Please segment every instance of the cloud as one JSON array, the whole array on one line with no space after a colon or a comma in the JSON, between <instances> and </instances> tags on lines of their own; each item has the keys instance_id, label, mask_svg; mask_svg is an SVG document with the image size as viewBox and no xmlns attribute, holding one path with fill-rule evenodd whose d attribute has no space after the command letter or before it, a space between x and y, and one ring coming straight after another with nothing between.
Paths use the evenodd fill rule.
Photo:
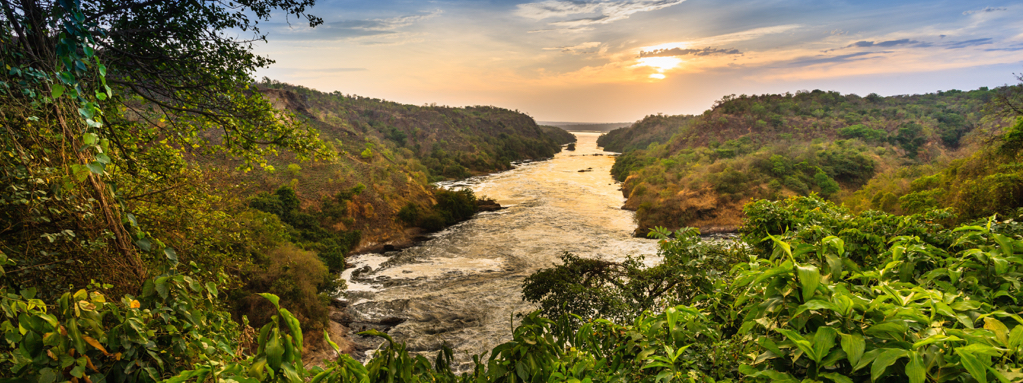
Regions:
<instances>
[{"instance_id":1,"label":"cloud","mask_svg":"<svg viewBox=\"0 0 1023 383\"><path fill-rule=\"evenodd\" d=\"M308 41L321 41L356 40L368 45L393 44L397 42L408 42L411 34L399 31L401 29L434 17L443 12L439 10L428 13L378 19L346 20L325 23L315 28L298 28L287 26L276 28L276 32L281 33L273 37L277 39Z\"/></svg>"},{"instance_id":2,"label":"cloud","mask_svg":"<svg viewBox=\"0 0 1023 383\"><path fill-rule=\"evenodd\" d=\"M943 46L947 49L958 49L982 45L993 44L993 38L981 38L979 39L975 39L963 41L953 42L947 43Z\"/></svg>"},{"instance_id":3,"label":"cloud","mask_svg":"<svg viewBox=\"0 0 1023 383\"><path fill-rule=\"evenodd\" d=\"M877 55L891 53L890 51L883 51L879 52L859 52L848 54L835 56L823 57L804 58L796 59L788 62L783 66L792 67L800 67L824 64L843 63L867 60L877 58ZM876 55L873 57L867 57L871 55Z\"/></svg>"},{"instance_id":4,"label":"cloud","mask_svg":"<svg viewBox=\"0 0 1023 383\"><path fill-rule=\"evenodd\" d=\"M675 47L677 48L665 49L659 49L648 51L640 51L640 57L657 57L680 56L688 55L699 56L724 55L738 55L743 54L737 49L727 49L707 47L700 49L686 49Z\"/></svg>"},{"instance_id":5,"label":"cloud","mask_svg":"<svg viewBox=\"0 0 1023 383\"><path fill-rule=\"evenodd\" d=\"M680 4L686 0L638 0L616 1L584 1L562 0L548 0L538 2L519 4L515 13L521 17L537 20L554 19L547 24L554 28L531 31L536 32L566 30L588 30L590 26L613 23L613 22L626 19L636 13L654 11Z\"/></svg>"},{"instance_id":6,"label":"cloud","mask_svg":"<svg viewBox=\"0 0 1023 383\"><path fill-rule=\"evenodd\" d=\"M872 47L878 47L887 48L902 45L910 45L914 46L923 47L930 46L930 43L922 43L918 41L914 40L906 39L902 39L898 40L892 40L874 43L873 41L860 41L852 44L847 47L867 48Z\"/></svg>"},{"instance_id":7,"label":"cloud","mask_svg":"<svg viewBox=\"0 0 1023 383\"><path fill-rule=\"evenodd\" d=\"M997 8L989 6L979 10L971 10L965 11L961 14L966 15L970 15L980 13L987 13L1003 11L1007 11L1008 9L1004 7L999 7Z\"/></svg>"},{"instance_id":8,"label":"cloud","mask_svg":"<svg viewBox=\"0 0 1023 383\"><path fill-rule=\"evenodd\" d=\"M564 53L581 54L588 54L597 53L599 49L601 42L585 42L579 45L571 46L554 47L548 48L543 48L543 50L553 51L554 50L560 51Z\"/></svg>"},{"instance_id":9,"label":"cloud","mask_svg":"<svg viewBox=\"0 0 1023 383\"><path fill-rule=\"evenodd\" d=\"M682 51L688 50L690 46L717 46L739 42L754 40L769 35L783 33L792 31L802 26L791 24L758 28L726 34L684 41L679 41L659 44L640 48L639 52L642 56L642 52L667 51L678 49Z\"/></svg>"}]
</instances>

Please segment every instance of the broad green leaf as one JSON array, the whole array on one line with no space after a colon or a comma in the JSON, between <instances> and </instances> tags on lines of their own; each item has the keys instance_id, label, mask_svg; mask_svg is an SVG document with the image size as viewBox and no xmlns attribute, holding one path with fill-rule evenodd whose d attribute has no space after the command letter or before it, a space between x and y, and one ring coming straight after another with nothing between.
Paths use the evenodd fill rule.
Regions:
<instances>
[{"instance_id":1,"label":"broad green leaf","mask_svg":"<svg viewBox=\"0 0 1023 383\"><path fill-rule=\"evenodd\" d=\"M907 351L902 349L884 349L883 352L876 357L871 366L871 380L874 381L883 375L886 369L893 364L900 358L907 357Z\"/></svg>"},{"instance_id":2,"label":"broad green leaf","mask_svg":"<svg viewBox=\"0 0 1023 383\"><path fill-rule=\"evenodd\" d=\"M155 284L155 288L159 295L165 300L168 296L169 291L168 284L168 277L161 277L156 279Z\"/></svg>"},{"instance_id":3,"label":"broad green leaf","mask_svg":"<svg viewBox=\"0 0 1023 383\"><path fill-rule=\"evenodd\" d=\"M863 351L866 347L866 343L863 341L863 337L859 336L859 334L842 334L842 348L849 360L849 365L856 366L859 362L859 357L863 355Z\"/></svg>"},{"instance_id":4,"label":"broad green leaf","mask_svg":"<svg viewBox=\"0 0 1023 383\"><path fill-rule=\"evenodd\" d=\"M1003 345L1008 346L1009 341L1008 337L1009 333L1009 329L1000 321L992 317L986 317L984 320L984 328L991 331L995 334L996 339Z\"/></svg>"},{"instance_id":5,"label":"broad green leaf","mask_svg":"<svg viewBox=\"0 0 1023 383\"><path fill-rule=\"evenodd\" d=\"M806 354L812 359L819 362L820 358L815 353L813 346L810 341L806 340L802 335L792 330L786 329L778 329L776 330L784 335L790 340L802 351Z\"/></svg>"},{"instance_id":6,"label":"broad green leaf","mask_svg":"<svg viewBox=\"0 0 1023 383\"><path fill-rule=\"evenodd\" d=\"M863 368L870 364L884 349L872 349L872 350L865 352L854 366L852 371L855 371Z\"/></svg>"},{"instance_id":7,"label":"broad green leaf","mask_svg":"<svg viewBox=\"0 0 1023 383\"><path fill-rule=\"evenodd\" d=\"M105 169L105 165L102 163L98 161L93 161L86 165L89 170L93 173L101 175L104 173Z\"/></svg>"},{"instance_id":8,"label":"broad green leaf","mask_svg":"<svg viewBox=\"0 0 1023 383\"><path fill-rule=\"evenodd\" d=\"M935 334L923 340L917 342L913 344L913 348L916 349L929 344L953 341L962 341L962 339L955 336L949 336L941 334Z\"/></svg>"},{"instance_id":9,"label":"broad green leaf","mask_svg":"<svg viewBox=\"0 0 1023 383\"><path fill-rule=\"evenodd\" d=\"M819 299L815 299L806 302L797 309L792 315L793 317L797 316L801 313L808 310L819 310L826 309L838 312L838 308L830 302Z\"/></svg>"},{"instance_id":10,"label":"broad green leaf","mask_svg":"<svg viewBox=\"0 0 1023 383\"><path fill-rule=\"evenodd\" d=\"M905 334L908 329L905 323L899 322L887 321L872 326L865 330L866 334L880 337L883 335L890 339L901 339Z\"/></svg>"},{"instance_id":11,"label":"broad green leaf","mask_svg":"<svg viewBox=\"0 0 1023 383\"><path fill-rule=\"evenodd\" d=\"M830 372L828 373L822 373L818 375L829 379L836 383L853 383L853 380L839 373Z\"/></svg>"},{"instance_id":12,"label":"broad green leaf","mask_svg":"<svg viewBox=\"0 0 1023 383\"><path fill-rule=\"evenodd\" d=\"M175 250L174 249L170 247L166 247L165 249L164 247L164 254L166 257L171 263L171 265L177 265L179 262L179 260Z\"/></svg>"},{"instance_id":13,"label":"broad green leaf","mask_svg":"<svg viewBox=\"0 0 1023 383\"><path fill-rule=\"evenodd\" d=\"M767 337L760 337L757 341L758 344L774 354L775 355L780 357L785 355L771 339Z\"/></svg>"},{"instance_id":14,"label":"broad green leaf","mask_svg":"<svg viewBox=\"0 0 1023 383\"><path fill-rule=\"evenodd\" d=\"M908 378L910 383L924 383L926 379L926 369L919 353L915 352L909 352L909 360L905 368L905 372Z\"/></svg>"},{"instance_id":15,"label":"broad green leaf","mask_svg":"<svg viewBox=\"0 0 1023 383\"><path fill-rule=\"evenodd\" d=\"M808 265L804 266L796 266L798 276L802 289L803 302L810 300L820 283L821 277L818 268L812 265Z\"/></svg>"},{"instance_id":16,"label":"broad green leaf","mask_svg":"<svg viewBox=\"0 0 1023 383\"><path fill-rule=\"evenodd\" d=\"M813 349L816 357L814 361L819 364L820 362L829 352L835 346L835 338L837 334L837 331L830 327L826 326L819 326L815 334L813 340Z\"/></svg>"},{"instance_id":17,"label":"broad green leaf","mask_svg":"<svg viewBox=\"0 0 1023 383\"><path fill-rule=\"evenodd\" d=\"M211 281L205 284L206 289L209 294L214 297L218 296L218 290L215 283ZM276 305L277 300L271 300ZM272 296L275 298L280 299L270 294L266 294ZM271 299L265 296L264 296L265 298L269 299ZM264 294L259 294L262 295Z\"/></svg>"},{"instance_id":18,"label":"broad green leaf","mask_svg":"<svg viewBox=\"0 0 1023 383\"><path fill-rule=\"evenodd\" d=\"M963 351L962 349L955 349L956 354L960 356L960 360L963 366L970 374L974 379L981 383L987 383L987 370L983 362L980 361L974 354L967 351Z\"/></svg>"},{"instance_id":19,"label":"broad green leaf","mask_svg":"<svg viewBox=\"0 0 1023 383\"><path fill-rule=\"evenodd\" d=\"M1010 335L1008 345L1013 348L1021 348L1023 345L1023 325L1017 325L1013 330Z\"/></svg>"},{"instance_id":20,"label":"broad green leaf","mask_svg":"<svg viewBox=\"0 0 1023 383\"><path fill-rule=\"evenodd\" d=\"M284 308L280 309L280 313L294 338L297 353L301 355L301 351L304 343L301 326L299 322L291 312Z\"/></svg>"},{"instance_id":21,"label":"broad green leaf","mask_svg":"<svg viewBox=\"0 0 1023 383\"><path fill-rule=\"evenodd\" d=\"M279 371L285 351L278 329L274 328L267 341L265 349L268 366L275 371Z\"/></svg>"},{"instance_id":22,"label":"broad green leaf","mask_svg":"<svg viewBox=\"0 0 1023 383\"><path fill-rule=\"evenodd\" d=\"M273 294L265 293L259 293L258 295L262 296L263 297L272 302L277 310L280 310L279 301L279 297Z\"/></svg>"},{"instance_id":23,"label":"broad green leaf","mask_svg":"<svg viewBox=\"0 0 1023 383\"><path fill-rule=\"evenodd\" d=\"M64 93L65 92L65 88L62 84L58 83L55 83L51 85L51 97L54 99L60 98Z\"/></svg>"}]
</instances>

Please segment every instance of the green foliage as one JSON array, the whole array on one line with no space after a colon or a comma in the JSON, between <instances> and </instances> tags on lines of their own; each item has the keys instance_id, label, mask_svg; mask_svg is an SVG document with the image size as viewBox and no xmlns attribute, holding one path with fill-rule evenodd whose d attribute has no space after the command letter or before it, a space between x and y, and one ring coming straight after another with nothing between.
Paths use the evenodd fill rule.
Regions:
<instances>
[{"instance_id":1,"label":"green foliage","mask_svg":"<svg viewBox=\"0 0 1023 383\"><path fill-rule=\"evenodd\" d=\"M861 124L858 124L839 129L839 134L847 138L859 138L871 142L885 142L888 138L888 132L882 129L871 129Z\"/></svg>"},{"instance_id":2,"label":"green foliage","mask_svg":"<svg viewBox=\"0 0 1023 383\"><path fill-rule=\"evenodd\" d=\"M624 153L646 148L653 143L664 143L669 141L673 135L686 127L695 117L686 115L678 116L650 115L628 127L613 130L598 137L597 144L605 150Z\"/></svg>"},{"instance_id":3,"label":"green foliage","mask_svg":"<svg viewBox=\"0 0 1023 383\"><path fill-rule=\"evenodd\" d=\"M743 246L729 243L707 243L700 240L698 230L690 228L671 233L661 227L649 234L660 240L658 256L663 260L658 264L648 268L641 259L630 258L620 263L579 257L565 252L561 257L563 264L552 268L539 270L525 279L523 287L523 299L539 304L542 314L552 318L570 315L587 320L602 318L619 323L628 323L645 311L661 308L671 302L680 302L716 313L720 301L708 298L710 293L722 287L729 269L748 255Z\"/></svg>"},{"instance_id":4,"label":"green foliage","mask_svg":"<svg viewBox=\"0 0 1023 383\"><path fill-rule=\"evenodd\" d=\"M852 235L835 224L848 219L830 212L809 214L805 207L786 210L804 217L806 224L788 231L782 238L770 236L763 239L774 244L771 256L742 266L733 285L746 291L743 299L738 302L745 317L741 333L760 339L761 353L741 371L748 376L797 381L803 378L843 381L877 380L886 376L891 381L985 381L992 377L1003 381L1023 364L1023 355L1009 337L1011 331L1023 332L1023 318L1019 317L1018 289L1018 272L1015 261L1023 251L1023 242L982 226L965 226L952 230L939 229L939 235L927 237L895 232L882 237L890 246L882 253L864 257L849 253L846 241L829 233ZM935 230L922 223L904 220L907 231ZM889 219L883 216L859 216L859 226ZM953 243L935 247L934 238L954 237ZM751 232L771 231L756 221L750 223ZM832 217L833 223L814 221L819 216Z\"/></svg>"},{"instance_id":5,"label":"green foliage","mask_svg":"<svg viewBox=\"0 0 1023 383\"><path fill-rule=\"evenodd\" d=\"M391 165L398 165L411 172L426 171L430 181L464 178L476 173L486 173L511 169L511 161L549 158L559 151L562 145L575 141L574 136L559 128L538 126L532 118L520 112L489 106L454 107L405 105L383 100L339 93L325 93L308 88L281 83L265 78L258 86L260 91L287 101L290 109L299 112L305 111L316 116L308 122L317 127L324 136L335 139L352 148L356 158L367 160L377 155L388 159L388 164L372 164L392 173ZM364 148L367 139L373 141L375 148Z\"/></svg>"},{"instance_id":6,"label":"green foliage","mask_svg":"<svg viewBox=\"0 0 1023 383\"><path fill-rule=\"evenodd\" d=\"M140 297L128 295L117 301L109 300L99 285L64 294L50 304L37 298L35 288L24 289L17 293L5 287L0 288L0 331L4 335L0 350L0 381L36 381L45 382L90 381L150 382L159 381L190 368L196 363L233 359L237 351L239 327L217 304L218 290L213 282L202 284L194 275L200 268L192 264L193 275L171 272L146 281Z\"/></svg>"},{"instance_id":7,"label":"green foliage","mask_svg":"<svg viewBox=\"0 0 1023 383\"><path fill-rule=\"evenodd\" d=\"M788 94L727 96L700 116L650 116L628 128L611 132L601 137L604 146L624 152L612 168L612 176L623 183L627 209L637 209L640 232L656 226L677 227L736 227L740 222L742 203L751 199L776 199L815 192L828 198L845 200L883 171L898 171L908 165L935 162L946 163L958 155L954 149L976 150L962 142L977 142L987 129L996 131L1005 125L1005 121L992 117L985 104L995 94L1005 93L1007 87L994 91L984 89L968 92L951 91L925 95L863 98L818 90ZM894 194L884 202L898 209L898 200L906 191L884 190ZM1008 189L1008 179L1003 179L1001 189ZM856 205L866 205L859 196ZM631 193L643 189L643 194Z\"/></svg>"},{"instance_id":8,"label":"green foliage","mask_svg":"<svg viewBox=\"0 0 1023 383\"><path fill-rule=\"evenodd\" d=\"M365 189L365 185L359 184L350 189L340 191L332 198L324 198L319 209L301 209L299 198L293 189L287 186L280 187L273 194L261 193L251 198L249 202L250 207L278 216L282 222L291 227L291 240L305 249L316 251L332 273L340 272L345 266L344 257L359 241L361 234L357 231L339 231L328 229L332 224L343 220L347 204L353 197L358 195Z\"/></svg>"},{"instance_id":9,"label":"green foliage","mask_svg":"<svg viewBox=\"0 0 1023 383\"><path fill-rule=\"evenodd\" d=\"M236 297L232 303L235 317L247 316L253 326L260 326L270 321L274 311L267 301L256 294L264 292L272 293L284 300L280 304L291 311L299 320L307 331L322 329L327 325L330 301L339 288L336 273L332 273L314 252L303 250L289 244L284 244L267 252L265 264L258 264L245 276L243 290L231 292L235 294L248 293L243 296Z\"/></svg>"}]
</instances>

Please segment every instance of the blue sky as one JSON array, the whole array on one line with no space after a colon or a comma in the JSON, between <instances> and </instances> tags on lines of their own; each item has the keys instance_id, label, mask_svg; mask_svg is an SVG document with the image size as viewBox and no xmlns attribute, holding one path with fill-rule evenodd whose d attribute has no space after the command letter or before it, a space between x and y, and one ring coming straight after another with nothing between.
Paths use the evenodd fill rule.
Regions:
<instances>
[{"instance_id":1,"label":"blue sky","mask_svg":"<svg viewBox=\"0 0 1023 383\"><path fill-rule=\"evenodd\" d=\"M794 92L798 90L824 89L863 95L874 92L884 95L920 93L1016 83L1013 73L1023 72L1023 4L1004 1L762 1L751 0L503 1L319 1L311 11L326 22L314 29L278 18L263 26L270 42L257 46L257 52L276 60L277 64L256 74L325 91L337 91L413 104L492 105L523 111L541 121L630 122L650 114L701 113L724 95Z\"/></svg>"}]
</instances>

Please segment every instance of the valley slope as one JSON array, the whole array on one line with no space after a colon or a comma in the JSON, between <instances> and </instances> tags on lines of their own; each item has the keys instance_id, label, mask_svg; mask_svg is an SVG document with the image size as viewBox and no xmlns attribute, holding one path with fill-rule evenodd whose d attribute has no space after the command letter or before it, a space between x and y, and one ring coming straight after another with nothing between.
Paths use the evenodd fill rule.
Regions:
<instances>
[{"instance_id":1,"label":"valley slope","mask_svg":"<svg viewBox=\"0 0 1023 383\"><path fill-rule=\"evenodd\" d=\"M646 234L654 225L675 228L687 226L699 227L705 232L734 231L741 222L743 205L752 199L775 199L815 193L829 199L846 203L856 211L873 209L901 213L952 203L937 197L937 190L916 199L905 195L935 189L940 182L914 186L913 180L940 172L958 159L975 156L993 136L1015 121L990 110L989 101L1008 91L1004 88L992 90L983 88L967 92L955 90L931 94L884 97L872 94L865 97L820 91L752 96L726 96L703 114L695 116L649 116L627 128L608 132L598 142L607 149L626 152L616 160L612 173L623 185L623 194L628 198L624 208L637 210L638 235Z\"/></svg>"}]
</instances>

